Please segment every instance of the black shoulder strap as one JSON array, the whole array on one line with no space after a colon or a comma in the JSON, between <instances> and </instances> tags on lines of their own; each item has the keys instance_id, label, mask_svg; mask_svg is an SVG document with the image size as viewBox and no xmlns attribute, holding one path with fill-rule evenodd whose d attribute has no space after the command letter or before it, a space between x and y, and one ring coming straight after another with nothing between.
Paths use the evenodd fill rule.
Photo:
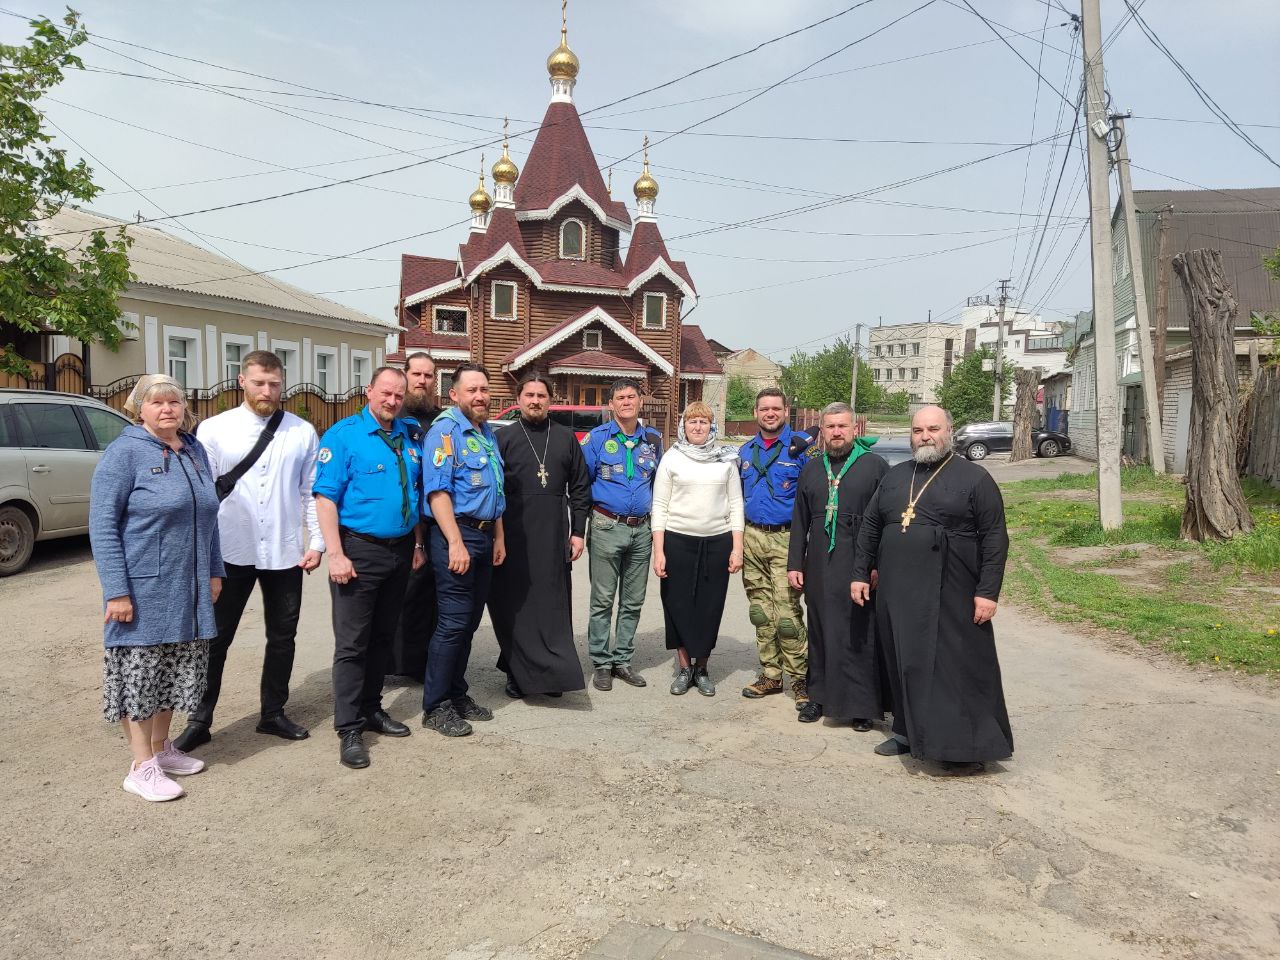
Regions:
<instances>
[{"instance_id":1,"label":"black shoulder strap","mask_svg":"<svg viewBox=\"0 0 1280 960\"><path fill-rule=\"evenodd\" d=\"M220 503L227 498L240 478L255 464L272 440L284 416L284 409L277 409L264 427L255 445L240 463L227 473L219 477L216 482L216 489Z\"/></svg>"},{"instance_id":2,"label":"black shoulder strap","mask_svg":"<svg viewBox=\"0 0 1280 960\"><path fill-rule=\"evenodd\" d=\"M796 431L792 436L789 451L789 456L794 459L805 453L813 443L811 439L803 436Z\"/></svg>"}]
</instances>

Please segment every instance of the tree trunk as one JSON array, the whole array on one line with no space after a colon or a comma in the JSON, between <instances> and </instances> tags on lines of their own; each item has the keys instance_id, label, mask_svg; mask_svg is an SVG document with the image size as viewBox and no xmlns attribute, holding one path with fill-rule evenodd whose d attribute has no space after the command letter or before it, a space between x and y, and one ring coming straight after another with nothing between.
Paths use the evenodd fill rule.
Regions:
<instances>
[{"instance_id":1,"label":"tree trunk","mask_svg":"<svg viewBox=\"0 0 1280 960\"><path fill-rule=\"evenodd\" d=\"M1189 311L1192 369L1192 404L1186 474L1186 502L1181 525L1181 537L1192 540L1225 539L1253 530L1253 519L1242 492L1237 471L1236 440L1237 380L1233 333L1237 304L1223 270L1219 251L1198 249L1174 256L1173 265L1182 284Z\"/></svg>"},{"instance_id":2,"label":"tree trunk","mask_svg":"<svg viewBox=\"0 0 1280 960\"><path fill-rule=\"evenodd\" d=\"M1032 435L1036 410L1036 397L1039 381L1039 372L1036 368L1028 369L1019 368L1015 374L1015 384L1016 396L1013 419L1013 439L1010 457L1010 463L1028 459L1033 456Z\"/></svg>"}]
</instances>

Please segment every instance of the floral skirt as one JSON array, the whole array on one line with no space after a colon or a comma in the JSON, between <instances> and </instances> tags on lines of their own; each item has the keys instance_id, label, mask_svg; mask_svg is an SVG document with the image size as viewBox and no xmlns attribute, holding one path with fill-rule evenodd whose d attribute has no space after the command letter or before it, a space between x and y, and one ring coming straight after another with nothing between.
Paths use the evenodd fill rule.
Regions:
<instances>
[{"instance_id":1,"label":"floral skirt","mask_svg":"<svg viewBox=\"0 0 1280 960\"><path fill-rule=\"evenodd\" d=\"M210 641L204 640L147 646L106 648L104 655L103 714L108 723L127 718L137 721L145 720L162 711L189 712L198 705L206 690Z\"/></svg>"}]
</instances>

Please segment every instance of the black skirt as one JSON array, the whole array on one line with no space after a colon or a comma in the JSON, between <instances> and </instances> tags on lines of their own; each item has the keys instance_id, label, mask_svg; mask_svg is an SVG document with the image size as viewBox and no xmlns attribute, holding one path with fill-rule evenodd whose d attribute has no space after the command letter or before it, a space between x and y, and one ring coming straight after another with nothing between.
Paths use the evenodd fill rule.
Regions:
<instances>
[{"instance_id":1,"label":"black skirt","mask_svg":"<svg viewBox=\"0 0 1280 960\"><path fill-rule=\"evenodd\" d=\"M733 541L731 532L709 537L695 537L667 531L664 540L667 577L661 581L661 597L664 609L667 649L685 648L692 658L706 658L715 647L724 607L729 579L728 564Z\"/></svg>"}]
</instances>

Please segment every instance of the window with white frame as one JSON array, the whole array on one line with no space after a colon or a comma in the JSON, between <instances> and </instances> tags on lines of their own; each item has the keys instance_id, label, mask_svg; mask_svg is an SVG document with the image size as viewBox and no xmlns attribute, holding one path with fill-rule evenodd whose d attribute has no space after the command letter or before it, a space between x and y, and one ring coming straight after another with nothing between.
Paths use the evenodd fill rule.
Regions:
<instances>
[{"instance_id":1,"label":"window with white frame","mask_svg":"<svg viewBox=\"0 0 1280 960\"><path fill-rule=\"evenodd\" d=\"M242 363L244 357L249 351L243 343L227 342L224 346L224 368L223 372L225 380L234 380L243 372Z\"/></svg>"},{"instance_id":2,"label":"window with white frame","mask_svg":"<svg viewBox=\"0 0 1280 960\"><path fill-rule=\"evenodd\" d=\"M433 331L438 334L455 335L467 335L469 314L467 308L463 307L434 306L433 311Z\"/></svg>"},{"instance_id":3,"label":"window with white frame","mask_svg":"<svg viewBox=\"0 0 1280 960\"><path fill-rule=\"evenodd\" d=\"M337 382L337 355L335 350L316 347L315 352L313 381L322 393L328 394L336 392Z\"/></svg>"},{"instance_id":4,"label":"window with white frame","mask_svg":"<svg viewBox=\"0 0 1280 960\"><path fill-rule=\"evenodd\" d=\"M491 316L496 319L515 319L517 306L517 286L514 282L504 281L494 281L491 286Z\"/></svg>"},{"instance_id":5,"label":"window with white frame","mask_svg":"<svg viewBox=\"0 0 1280 960\"><path fill-rule=\"evenodd\" d=\"M559 244L560 248L559 257L567 259L584 259L585 242L586 238L584 225L580 220L570 219L561 224Z\"/></svg>"},{"instance_id":6,"label":"window with white frame","mask_svg":"<svg viewBox=\"0 0 1280 960\"><path fill-rule=\"evenodd\" d=\"M878 357L882 356L882 349L881 345L877 344L874 348L874 356Z\"/></svg>"},{"instance_id":7,"label":"window with white frame","mask_svg":"<svg viewBox=\"0 0 1280 960\"><path fill-rule=\"evenodd\" d=\"M298 343L290 341L281 341L271 340L271 350L281 360L283 380L286 387L299 382L301 372Z\"/></svg>"},{"instance_id":8,"label":"window with white frame","mask_svg":"<svg viewBox=\"0 0 1280 960\"><path fill-rule=\"evenodd\" d=\"M1113 269L1115 281L1118 282L1128 277L1131 272L1130 267L1127 234L1126 229L1122 226L1113 232Z\"/></svg>"},{"instance_id":9,"label":"window with white frame","mask_svg":"<svg viewBox=\"0 0 1280 960\"><path fill-rule=\"evenodd\" d=\"M368 351L351 351L351 385L353 389L363 388L368 385L372 366L372 359Z\"/></svg>"},{"instance_id":10,"label":"window with white frame","mask_svg":"<svg viewBox=\"0 0 1280 960\"><path fill-rule=\"evenodd\" d=\"M661 329L665 328L666 295L662 293L645 293L644 298L642 325L644 329Z\"/></svg>"},{"instance_id":11,"label":"window with white frame","mask_svg":"<svg viewBox=\"0 0 1280 960\"><path fill-rule=\"evenodd\" d=\"M165 364L167 374L176 380L184 389L188 389L202 386L200 349L201 339L199 331L190 329L165 327L163 331Z\"/></svg>"},{"instance_id":12,"label":"window with white frame","mask_svg":"<svg viewBox=\"0 0 1280 960\"><path fill-rule=\"evenodd\" d=\"M914 342L911 344L912 348L912 354L917 357L920 353L920 342Z\"/></svg>"},{"instance_id":13,"label":"window with white frame","mask_svg":"<svg viewBox=\"0 0 1280 960\"><path fill-rule=\"evenodd\" d=\"M603 350L603 336L601 330L587 330L583 332L583 347L587 350Z\"/></svg>"},{"instance_id":14,"label":"window with white frame","mask_svg":"<svg viewBox=\"0 0 1280 960\"><path fill-rule=\"evenodd\" d=\"M919 368L911 368L911 380L919 380L919 375L920 371Z\"/></svg>"},{"instance_id":15,"label":"window with white frame","mask_svg":"<svg viewBox=\"0 0 1280 960\"><path fill-rule=\"evenodd\" d=\"M874 381L879 381L881 378L881 372L880 368L872 368L872 375ZM877 346L877 353L879 352L879 348Z\"/></svg>"},{"instance_id":16,"label":"window with white frame","mask_svg":"<svg viewBox=\"0 0 1280 960\"><path fill-rule=\"evenodd\" d=\"M900 381L905 380L906 374L906 368L902 367L897 369L897 379Z\"/></svg>"}]
</instances>

